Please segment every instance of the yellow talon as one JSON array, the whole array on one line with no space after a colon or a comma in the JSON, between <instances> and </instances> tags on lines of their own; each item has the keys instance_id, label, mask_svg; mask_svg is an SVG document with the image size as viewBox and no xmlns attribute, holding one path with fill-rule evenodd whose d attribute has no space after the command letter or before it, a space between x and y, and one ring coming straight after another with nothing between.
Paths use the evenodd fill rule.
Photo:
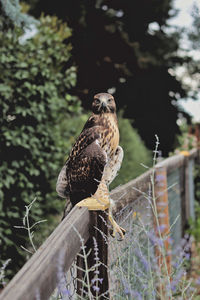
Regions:
<instances>
[{"instance_id":1,"label":"yellow talon","mask_svg":"<svg viewBox=\"0 0 200 300\"><path fill-rule=\"evenodd\" d=\"M121 237L121 239L124 239L124 235L126 232L126 230L119 226L113 218L111 214L109 214L109 220L111 223L113 227L113 232L112 236L115 237L116 233L120 233L119 234Z\"/></svg>"},{"instance_id":2,"label":"yellow talon","mask_svg":"<svg viewBox=\"0 0 200 300\"><path fill-rule=\"evenodd\" d=\"M99 186L98 189L94 195L83 200L76 204L76 206L81 207L87 207L89 211L90 210L105 210L109 208L110 206L109 196L109 192L107 187L104 181L102 181Z\"/></svg>"},{"instance_id":3,"label":"yellow talon","mask_svg":"<svg viewBox=\"0 0 200 300\"><path fill-rule=\"evenodd\" d=\"M87 198L83 200L76 204L76 206L81 207L87 207L89 211L90 210L105 210L109 208L110 204L109 202L103 202L103 199L102 201L92 197L88 197L90 198Z\"/></svg>"},{"instance_id":4,"label":"yellow talon","mask_svg":"<svg viewBox=\"0 0 200 300\"><path fill-rule=\"evenodd\" d=\"M180 155L181 154L185 156L190 156L190 155L189 151L183 150L184 151L180 151Z\"/></svg>"},{"instance_id":5,"label":"yellow talon","mask_svg":"<svg viewBox=\"0 0 200 300\"><path fill-rule=\"evenodd\" d=\"M111 212L112 211L111 204L109 197L109 192L107 187L104 181L102 181L96 193L91 197L89 197L83 200L76 204L76 206L81 207L87 207L89 211L90 210L103 210L103 211L109 208L109 212L108 216L109 220L112 225L113 229L113 236L114 238L117 232L120 235L121 239L124 239L124 235L126 231L116 223L116 222L113 218Z\"/></svg>"}]
</instances>

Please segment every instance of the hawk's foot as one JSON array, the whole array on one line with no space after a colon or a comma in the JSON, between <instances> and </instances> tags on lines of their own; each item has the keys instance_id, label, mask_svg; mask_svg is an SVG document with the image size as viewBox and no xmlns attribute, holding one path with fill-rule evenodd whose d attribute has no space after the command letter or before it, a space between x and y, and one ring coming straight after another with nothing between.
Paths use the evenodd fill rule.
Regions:
<instances>
[{"instance_id":1,"label":"hawk's foot","mask_svg":"<svg viewBox=\"0 0 200 300\"><path fill-rule=\"evenodd\" d=\"M76 206L81 207L87 207L89 211L90 210L105 210L109 208L110 207L110 203L109 201L105 201L105 199L98 199L93 197L89 197L85 199L76 204Z\"/></svg>"},{"instance_id":2,"label":"hawk's foot","mask_svg":"<svg viewBox=\"0 0 200 300\"><path fill-rule=\"evenodd\" d=\"M124 237L126 230L119 226L113 218L111 214L109 214L109 220L111 223L113 227L113 231L112 236L115 237L117 232L120 236L121 237L120 240L123 240L124 238Z\"/></svg>"}]
</instances>

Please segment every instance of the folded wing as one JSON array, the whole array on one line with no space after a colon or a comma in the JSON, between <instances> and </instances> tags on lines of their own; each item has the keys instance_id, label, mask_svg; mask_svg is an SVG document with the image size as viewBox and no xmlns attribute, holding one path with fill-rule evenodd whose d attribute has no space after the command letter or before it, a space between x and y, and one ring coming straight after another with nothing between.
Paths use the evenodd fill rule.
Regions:
<instances>
[{"instance_id":1,"label":"folded wing","mask_svg":"<svg viewBox=\"0 0 200 300\"><path fill-rule=\"evenodd\" d=\"M107 156L104 150L100 146L98 140L99 135L97 129L95 132L90 128L82 132L73 148L68 160L61 170L57 181L56 190L59 196L66 198L68 195L73 206L74 205L85 198L89 197L95 193L103 176L104 168L107 162Z\"/></svg>"}]
</instances>

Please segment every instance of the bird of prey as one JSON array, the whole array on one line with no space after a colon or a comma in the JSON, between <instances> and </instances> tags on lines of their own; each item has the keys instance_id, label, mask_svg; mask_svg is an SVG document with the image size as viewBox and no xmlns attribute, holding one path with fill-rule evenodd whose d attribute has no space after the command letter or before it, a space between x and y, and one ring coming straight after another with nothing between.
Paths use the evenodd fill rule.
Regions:
<instances>
[{"instance_id":1,"label":"bird of prey","mask_svg":"<svg viewBox=\"0 0 200 300\"><path fill-rule=\"evenodd\" d=\"M123 150L119 145L119 133L116 112L116 106L114 98L111 94L105 93L96 94L92 103L92 114L87 121L82 131L76 141L64 166L61 170L57 181L56 190L59 196L70 199L72 206L86 206L90 210L104 210L109 208L109 219L113 227L113 235L115 235L117 231L123 239L125 230L118 225L114 220L112 216L112 202L109 196L109 186L117 174L118 170L120 169L123 157Z\"/></svg>"}]
</instances>

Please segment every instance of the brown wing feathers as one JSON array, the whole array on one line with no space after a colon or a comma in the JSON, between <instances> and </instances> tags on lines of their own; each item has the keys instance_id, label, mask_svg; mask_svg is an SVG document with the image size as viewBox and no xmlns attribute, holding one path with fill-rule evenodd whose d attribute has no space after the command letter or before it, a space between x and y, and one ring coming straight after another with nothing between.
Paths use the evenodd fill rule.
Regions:
<instances>
[{"instance_id":1,"label":"brown wing feathers","mask_svg":"<svg viewBox=\"0 0 200 300\"><path fill-rule=\"evenodd\" d=\"M65 166L62 169L59 175L56 189L59 195L63 197L70 196L70 200L72 203L74 205L83 199L92 195L95 193L101 180L105 164L107 159L106 154L103 149L99 146L98 141L99 136L98 131L93 128L89 128L84 130L83 130L78 139L73 147Z\"/></svg>"},{"instance_id":2,"label":"brown wing feathers","mask_svg":"<svg viewBox=\"0 0 200 300\"><path fill-rule=\"evenodd\" d=\"M72 203L74 205L83 199L93 195L96 191L101 180L103 173L104 167L106 163L106 155L104 151L103 151L95 140L94 142L89 145L73 160L68 163L66 172L67 174L67 180L69 183L69 190L70 200Z\"/></svg>"},{"instance_id":3,"label":"brown wing feathers","mask_svg":"<svg viewBox=\"0 0 200 300\"><path fill-rule=\"evenodd\" d=\"M81 133L73 147L64 167L62 169L59 175L56 187L57 192L60 196L66 198L68 195L73 206L78 202L92 195L96 192L103 175L105 165L115 151L118 144L119 137L116 114L115 115L116 108L113 96L106 93L103 93L95 95L92 107L93 113L86 123Z\"/></svg>"}]
</instances>

